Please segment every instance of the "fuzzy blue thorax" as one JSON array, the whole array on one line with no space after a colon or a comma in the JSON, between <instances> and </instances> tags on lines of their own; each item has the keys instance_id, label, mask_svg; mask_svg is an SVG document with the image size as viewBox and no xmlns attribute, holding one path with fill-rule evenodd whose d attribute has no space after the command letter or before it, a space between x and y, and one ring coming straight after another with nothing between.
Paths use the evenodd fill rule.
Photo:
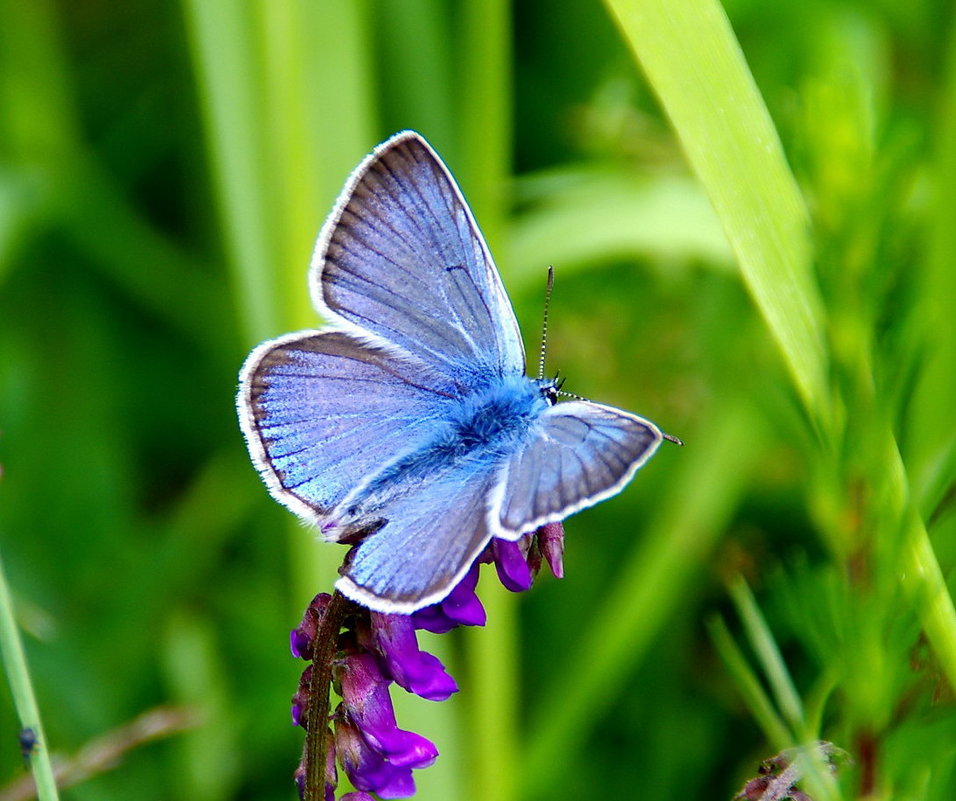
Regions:
<instances>
[{"instance_id":1,"label":"fuzzy blue thorax","mask_svg":"<svg viewBox=\"0 0 956 801\"><path fill-rule=\"evenodd\" d=\"M520 375L508 376L459 402L435 438L425 449L437 457L493 459L498 458L503 447L511 454L513 442L526 436L534 421L549 404L544 389L551 382L542 382Z\"/></svg>"}]
</instances>

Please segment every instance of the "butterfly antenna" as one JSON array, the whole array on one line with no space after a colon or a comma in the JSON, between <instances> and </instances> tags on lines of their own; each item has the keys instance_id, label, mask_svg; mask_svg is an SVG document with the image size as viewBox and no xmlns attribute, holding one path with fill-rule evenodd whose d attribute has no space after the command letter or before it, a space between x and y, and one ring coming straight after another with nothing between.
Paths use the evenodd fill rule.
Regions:
<instances>
[{"instance_id":1,"label":"butterfly antenna","mask_svg":"<svg viewBox=\"0 0 956 801\"><path fill-rule=\"evenodd\" d=\"M664 439L677 445L682 447L684 445L683 441L679 438L675 436L667 434L662 432L663 439Z\"/></svg>"},{"instance_id":2,"label":"butterfly antenna","mask_svg":"<svg viewBox=\"0 0 956 801\"><path fill-rule=\"evenodd\" d=\"M587 398L578 394L562 390L557 390L556 394L559 396L587 402L591 401Z\"/></svg>"},{"instance_id":3,"label":"butterfly antenna","mask_svg":"<svg viewBox=\"0 0 956 801\"><path fill-rule=\"evenodd\" d=\"M548 320L550 301L554 280L554 271L553 266L549 265L545 300L541 342L540 351L538 380L544 379L545 360L547 339Z\"/></svg>"}]
</instances>

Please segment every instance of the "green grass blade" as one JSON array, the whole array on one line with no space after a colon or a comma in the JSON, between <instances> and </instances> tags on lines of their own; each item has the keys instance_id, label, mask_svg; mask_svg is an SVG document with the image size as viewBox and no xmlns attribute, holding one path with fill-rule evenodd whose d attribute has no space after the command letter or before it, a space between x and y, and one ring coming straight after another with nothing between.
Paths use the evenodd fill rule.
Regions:
<instances>
[{"instance_id":1,"label":"green grass blade","mask_svg":"<svg viewBox=\"0 0 956 801\"><path fill-rule=\"evenodd\" d=\"M40 801L57 801L58 794L51 766L49 748L44 732L20 635L15 619L12 599L7 583L2 561L0 559L0 654L15 705L23 728L32 728L37 735L38 745L30 756L30 761L34 774Z\"/></svg>"},{"instance_id":2,"label":"green grass blade","mask_svg":"<svg viewBox=\"0 0 956 801\"><path fill-rule=\"evenodd\" d=\"M886 504L902 523L905 548L903 554L904 564L901 571L904 586L916 600L918 612L926 634L935 651L941 667L951 685L956 686L956 610L926 528L916 509L915 503L910 494L904 464L895 442L887 432L887 466L891 483L890 496Z\"/></svg>"},{"instance_id":3,"label":"green grass blade","mask_svg":"<svg viewBox=\"0 0 956 801\"><path fill-rule=\"evenodd\" d=\"M791 729L800 741L806 736L803 706L775 640L749 588L743 578L739 577L731 584L730 591L745 628L747 636L758 658L779 706Z\"/></svg>"},{"instance_id":4,"label":"green grass blade","mask_svg":"<svg viewBox=\"0 0 956 801\"><path fill-rule=\"evenodd\" d=\"M371 74L371 43L365 3L298 3L281 2L259 4L256 18L259 50L262 54L262 94L266 168L263 177L267 194L273 198L274 260L261 268L277 286L280 326L284 330L314 327L319 323L307 290L306 275L316 236L351 170L377 141L372 98L375 77ZM329 110L334 109L334 122L330 123Z\"/></svg>"},{"instance_id":5,"label":"green grass blade","mask_svg":"<svg viewBox=\"0 0 956 801\"><path fill-rule=\"evenodd\" d=\"M619 259L638 260L648 258L668 263L699 263L722 270L735 270L729 246L715 213L696 180L685 176L656 177L653 181L617 168L612 169L572 167L520 179L519 193L534 194L534 204L511 223L509 245L501 261L510 274L509 289L513 294L530 287L539 292L542 284L542 253L557 266L562 280L575 272Z\"/></svg>"},{"instance_id":6,"label":"green grass blade","mask_svg":"<svg viewBox=\"0 0 956 801\"><path fill-rule=\"evenodd\" d=\"M509 3L504 0L468 0L461 5L461 45L462 77L459 140L460 163L455 166L456 175L489 242L492 252L500 252L498 244L504 240L511 166L509 153L511 130L510 46L511 35ZM514 595L500 588L481 594L488 614L488 625L485 631L469 632L467 656L471 683L469 705L472 756L468 788L474 801L509 801L519 796L518 733L519 686L517 600Z\"/></svg>"},{"instance_id":7,"label":"green grass blade","mask_svg":"<svg viewBox=\"0 0 956 801\"><path fill-rule=\"evenodd\" d=\"M922 325L932 346L918 385L912 413L907 423L912 441L906 452L906 461L911 471L919 474L930 473L937 464L951 462L956 435L952 427L952 380L956 372L956 326L952 325L952 300L956 295L956 227L952 224L956 217L956 20L953 20L944 52L948 55L940 84L940 99L937 114L935 156L927 175L932 180L935 197L928 234L928 255L926 275L920 306ZM946 474L948 481L954 479L951 467Z\"/></svg>"},{"instance_id":8,"label":"green grass blade","mask_svg":"<svg viewBox=\"0 0 956 801\"><path fill-rule=\"evenodd\" d=\"M813 415L824 424L829 418L826 353L823 338L823 307L811 272L809 228L803 200L787 164L778 136L721 6L714 0L605 0L673 124L690 163L710 196L740 265L742 275L781 350L801 396Z\"/></svg>"},{"instance_id":9,"label":"green grass blade","mask_svg":"<svg viewBox=\"0 0 956 801\"><path fill-rule=\"evenodd\" d=\"M741 650L733 639L722 618L716 616L709 621L708 626L714 646L727 668L730 675L736 682L741 696L772 747L781 750L792 745L794 741L794 736L783 719L778 713L756 674L751 668Z\"/></svg>"},{"instance_id":10,"label":"green grass blade","mask_svg":"<svg viewBox=\"0 0 956 801\"><path fill-rule=\"evenodd\" d=\"M275 283L263 266L269 264L275 249L269 234L268 198L262 198L263 179L262 172L266 152L260 125L262 103L258 77L261 70L254 38L252 6L238 6L229 0L182 0L200 98L200 107L206 116L204 128L219 204L225 241L245 340L250 344L278 331Z\"/></svg>"}]
</instances>

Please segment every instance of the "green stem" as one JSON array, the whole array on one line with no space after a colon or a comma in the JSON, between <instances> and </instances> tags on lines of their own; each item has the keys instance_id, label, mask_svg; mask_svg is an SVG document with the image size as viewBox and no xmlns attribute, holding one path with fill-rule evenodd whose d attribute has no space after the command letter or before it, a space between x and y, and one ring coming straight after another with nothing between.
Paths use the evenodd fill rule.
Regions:
<instances>
[{"instance_id":1,"label":"green stem","mask_svg":"<svg viewBox=\"0 0 956 801\"><path fill-rule=\"evenodd\" d=\"M510 178L511 107L510 64L510 4L504 0L468 0L461 4L461 85L459 119L460 162L454 169L477 219L487 236L492 252L500 252L498 245L506 239L507 194ZM468 674L472 728L470 747L472 757L468 780L470 798L482 801L510 801L517 798L520 770L517 758L520 741L518 729L519 686L517 598L512 594L498 587L482 594L490 624L487 630L469 632L467 639Z\"/></svg>"},{"instance_id":2,"label":"green stem","mask_svg":"<svg viewBox=\"0 0 956 801\"><path fill-rule=\"evenodd\" d=\"M18 627L15 620L12 597L9 590L2 561L0 558L0 651L14 702L23 728L33 730L40 746L30 751L29 758L34 775L40 801L55 801L59 798L49 756L49 752Z\"/></svg>"}]
</instances>

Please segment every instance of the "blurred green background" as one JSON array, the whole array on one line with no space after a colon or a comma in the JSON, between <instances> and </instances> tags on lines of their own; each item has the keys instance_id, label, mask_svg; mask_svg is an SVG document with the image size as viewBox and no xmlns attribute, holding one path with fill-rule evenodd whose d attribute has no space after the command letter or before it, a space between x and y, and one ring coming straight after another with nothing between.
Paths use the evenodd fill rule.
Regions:
<instances>
[{"instance_id":1,"label":"blurred green background","mask_svg":"<svg viewBox=\"0 0 956 801\"><path fill-rule=\"evenodd\" d=\"M644 414L688 444L664 448L624 493L567 523L566 576L514 598L483 577L488 627L428 640L463 688L446 704L396 697L400 723L435 740L443 756L417 775L420 799L731 798L763 760L787 746L824 737L851 754L834 783L818 775L814 798L953 799L956 728L951 683L956 675L956 617L938 578L954 565L956 450L956 7L952 2L729 0L723 10L703 0L629 2L460 0L266 0L0 1L0 545L46 730L41 747L70 760L103 735L124 755L115 765L99 766L62 796L71 799L291 799L302 733L290 725L289 702L302 666L288 655L287 634L314 593L330 589L342 550L320 544L267 496L248 461L232 408L238 367L258 340L318 323L308 304L305 275L316 233L350 170L373 145L403 127L421 130L453 169L488 236L532 353L536 350L547 264L556 266L548 370L560 369L572 391ZM193 725L143 745L124 726L151 709L190 709ZM0 787L23 777L13 701L0 691Z\"/></svg>"}]
</instances>

